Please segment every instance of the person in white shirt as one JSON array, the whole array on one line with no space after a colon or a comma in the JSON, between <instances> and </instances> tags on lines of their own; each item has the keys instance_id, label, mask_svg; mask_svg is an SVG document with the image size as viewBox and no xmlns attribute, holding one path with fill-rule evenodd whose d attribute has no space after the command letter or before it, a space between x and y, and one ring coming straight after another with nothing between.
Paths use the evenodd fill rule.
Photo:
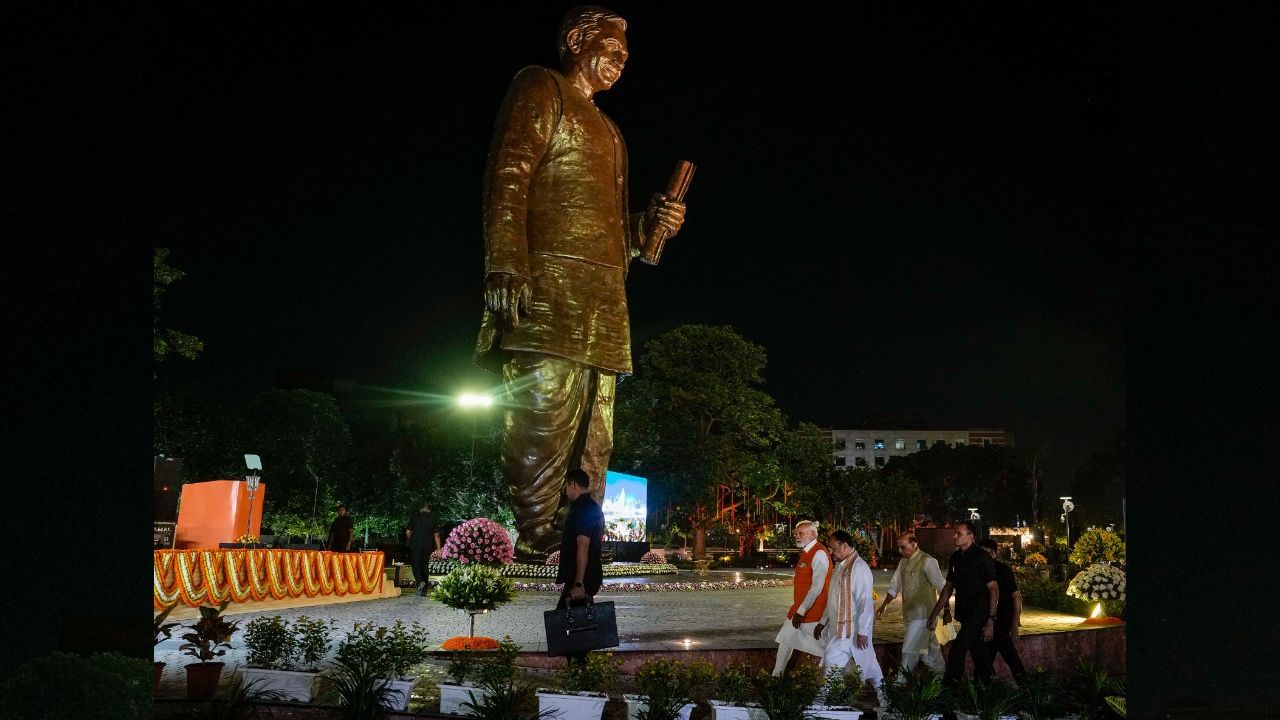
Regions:
<instances>
[{"instance_id":1,"label":"person in white shirt","mask_svg":"<svg viewBox=\"0 0 1280 720\"><path fill-rule=\"evenodd\" d=\"M946 581L940 570L937 560L920 549L914 532L907 531L898 537L897 546L903 559L895 571L885 598L876 614L877 619L881 618L887 605L898 596L902 596L902 611L905 627L902 649L902 667L908 671L914 668L922 658L928 667L940 674L946 669L936 635L926 627L929 616ZM944 611L944 624L950 624L952 620L949 605Z\"/></svg>"},{"instance_id":2,"label":"person in white shirt","mask_svg":"<svg viewBox=\"0 0 1280 720\"><path fill-rule=\"evenodd\" d=\"M796 546L802 550L797 563L793 586L793 602L787 613L787 618L775 639L779 646L773 675L783 675L795 649L819 657L823 655L824 647L814 630L822 616L827 602L827 588L831 573L831 565L826 547L816 539L818 533L816 524L808 520L797 523L794 533Z\"/></svg>"},{"instance_id":3,"label":"person in white shirt","mask_svg":"<svg viewBox=\"0 0 1280 720\"><path fill-rule=\"evenodd\" d=\"M821 664L825 667L845 668L850 661L856 663L865 682L878 693L883 674L875 653L873 633L875 611L872 573L868 565L858 554L853 545L853 537L846 530L835 530L829 539L832 554L837 563L830 585L825 611L820 623L814 630L814 639L822 638L827 641Z\"/></svg>"}]
</instances>

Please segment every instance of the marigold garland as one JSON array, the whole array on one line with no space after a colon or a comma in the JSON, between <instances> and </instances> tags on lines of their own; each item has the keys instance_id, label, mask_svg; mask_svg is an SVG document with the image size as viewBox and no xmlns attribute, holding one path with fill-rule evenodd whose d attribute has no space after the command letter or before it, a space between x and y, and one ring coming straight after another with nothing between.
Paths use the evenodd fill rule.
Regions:
<instances>
[{"instance_id":1,"label":"marigold garland","mask_svg":"<svg viewBox=\"0 0 1280 720\"><path fill-rule=\"evenodd\" d=\"M458 636L447 639L441 646L442 650L451 651L490 650L499 648L499 643L495 639L487 637L471 637Z\"/></svg>"},{"instance_id":2,"label":"marigold garland","mask_svg":"<svg viewBox=\"0 0 1280 720\"><path fill-rule=\"evenodd\" d=\"M264 549L229 549L225 550L156 550L153 556L153 606L160 609L180 603L192 607L210 603L220 604L225 601L236 603L293 597L317 597L323 595L371 594L380 588L384 574L382 553L364 553L360 554Z\"/></svg>"}]
</instances>

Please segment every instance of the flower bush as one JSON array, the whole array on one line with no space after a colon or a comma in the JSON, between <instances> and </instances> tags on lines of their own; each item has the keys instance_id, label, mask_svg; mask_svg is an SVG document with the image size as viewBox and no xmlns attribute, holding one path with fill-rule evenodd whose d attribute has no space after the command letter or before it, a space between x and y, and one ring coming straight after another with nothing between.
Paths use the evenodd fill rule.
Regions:
<instances>
[{"instance_id":1,"label":"flower bush","mask_svg":"<svg viewBox=\"0 0 1280 720\"><path fill-rule=\"evenodd\" d=\"M1069 562L1079 567L1085 567L1098 563L1124 563L1126 555L1126 549L1125 544L1116 533L1101 529L1092 529L1083 533L1077 540L1069 556Z\"/></svg>"},{"instance_id":2,"label":"flower bush","mask_svg":"<svg viewBox=\"0 0 1280 720\"><path fill-rule=\"evenodd\" d=\"M1030 541L1022 546L1023 553L1028 557L1034 554L1044 554L1046 550L1044 544L1037 541Z\"/></svg>"},{"instance_id":3,"label":"flower bush","mask_svg":"<svg viewBox=\"0 0 1280 720\"><path fill-rule=\"evenodd\" d=\"M545 565L550 566L558 566L560 563L560 551L556 550L549 554L545 561Z\"/></svg>"},{"instance_id":4,"label":"flower bush","mask_svg":"<svg viewBox=\"0 0 1280 720\"><path fill-rule=\"evenodd\" d=\"M508 565L514 561L514 547L506 530L499 524L486 518L474 518L461 524L450 533L442 548L441 557L445 559L452 559L464 564Z\"/></svg>"},{"instance_id":5,"label":"flower bush","mask_svg":"<svg viewBox=\"0 0 1280 720\"><path fill-rule=\"evenodd\" d=\"M641 563L652 564L661 564L665 562L665 553L660 550L651 550L643 555L640 561Z\"/></svg>"},{"instance_id":6,"label":"flower bush","mask_svg":"<svg viewBox=\"0 0 1280 720\"><path fill-rule=\"evenodd\" d=\"M1095 563L1077 574L1070 582L1066 591L1068 595L1085 600L1094 601L1125 599L1126 581L1125 573L1119 568L1103 563Z\"/></svg>"},{"instance_id":7,"label":"flower bush","mask_svg":"<svg viewBox=\"0 0 1280 720\"><path fill-rule=\"evenodd\" d=\"M439 562L445 559L442 554L442 549L437 548L430 553L429 560L431 562Z\"/></svg>"},{"instance_id":8,"label":"flower bush","mask_svg":"<svg viewBox=\"0 0 1280 720\"><path fill-rule=\"evenodd\" d=\"M1035 552L1027 555L1023 563L1031 567L1040 568L1047 567L1047 560L1044 554L1039 552Z\"/></svg>"},{"instance_id":9,"label":"flower bush","mask_svg":"<svg viewBox=\"0 0 1280 720\"><path fill-rule=\"evenodd\" d=\"M392 627L377 626L372 622L355 624L352 631L338 645L336 658L339 663L349 666L367 666L380 677L387 678L405 677L413 666L425 660L428 654L427 631L416 622L408 626L398 619Z\"/></svg>"},{"instance_id":10,"label":"flower bush","mask_svg":"<svg viewBox=\"0 0 1280 720\"><path fill-rule=\"evenodd\" d=\"M514 583L497 569L483 565L468 565L455 568L444 577L432 594L432 598L454 609L469 610L491 610L514 599L515 595Z\"/></svg>"}]
</instances>

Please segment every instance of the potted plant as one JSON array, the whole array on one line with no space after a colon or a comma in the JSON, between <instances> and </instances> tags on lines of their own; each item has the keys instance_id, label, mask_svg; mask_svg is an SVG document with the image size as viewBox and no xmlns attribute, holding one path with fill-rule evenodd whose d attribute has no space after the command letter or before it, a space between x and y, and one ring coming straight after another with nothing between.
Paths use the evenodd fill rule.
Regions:
<instances>
[{"instance_id":1,"label":"potted plant","mask_svg":"<svg viewBox=\"0 0 1280 720\"><path fill-rule=\"evenodd\" d=\"M196 658L198 662L186 665L188 700L202 700L212 697L217 689L224 663L214 662L214 658L223 656L230 647L230 638L238 628L238 622L228 622L220 616L229 604L228 600L218 607L201 606L199 610L201 617L197 622L189 626L190 632L181 636L185 643L179 648L182 652Z\"/></svg>"},{"instance_id":2,"label":"potted plant","mask_svg":"<svg viewBox=\"0 0 1280 720\"><path fill-rule=\"evenodd\" d=\"M983 682L968 678L961 684L957 699L957 720L1019 720L1017 714L1023 699L1023 693L1019 688L996 677Z\"/></svg>"},{"instance_id":3,"label":"potted plant","mask_svg":"<svg viewBox=\"0 0 1280 720\"><path fill-rule=\"evenodd\" d=\"M558 720L600 720L610 693L616 686L622 663L610 652L590 652L584 665L568 662L556 675L556 689L540 688L537 692L540 712L554 714Z\"/></svg>"},{"instance_id":4,"label":"potted plant","mask_svg":"<svg viewBox=\"0 0 1280 720\"><path fill-rule=\"evenodd\" d=\"M677 661L663 658L653 658L642 663L635 674L639 695L623 695L628 707L628 718L638 720L688 720L694 706L693 685L694 678L690 671L690 667Z\"/></svg>"},{"instance_id":5,"label":"potted plant","mask_svg":"<svg viewBox=\"0 0 1280 720\"><path fill-rule=\"evenodd\" d=\"M244 639L248 665L245 670L245 682L265 692L275 692L281 699L298 702L310 702L313 684L318 672L317 664L327 651L330 644L329 635L332 623L301 616L291 624L279 616L256 618L247 625Z\"/></svg>"},{"instance_id":6,"label":"potted plant","mask_svg":"<svg viewBox=\"0 0 1280 720\"><path fill-rule=\"evenodd\" d=\"M331 701L342 708L342 717L352 720L377 720L385 716L385 709L398 701L396 694L388 684L387 680L377 677L380 673L370 662L370 658L350 653L346 658L336 660L336 667L324 678Z\"/></svg>"},{"instance_id":7,"label":"potted plant","mask_svg":"<svg viewBox=\"0 0 1280 720\"><path fill-rule=\"evenodd\" d=\"M500 687L505 692L514 693L518 689L512 682L516 675L515 662L521 647L506 635L496 649L482 653L470 650L455 651L451 657L447 672L449 682L438 683L440 694L440 712L446 714L469 714L466 705L478 706L483 704L491 687Z\"/></svg>"},{"instance_id":8,"label":"potted plant","mask_svg":"<svg viewBox=\"0 0 1280 720\"><path fill-rule=\"evenodd\" d=\"M1079 661L1078 671L1069 694L1079 715L1087 720L1100 720L1108 717L1110 710L1106 700L1108 695L1123 695L1123 685L1112 678L1106 670L1087 660Z\"/></svg>"},{"instance_id":9,"label":"potted plant","mask_svg":"<svg viewBox=\"0 0 1280 720\"><path fill-rule=\"evenodd\" d=\"M940 676L925 667L918 666L917 672L909 672L899 669L881 681L881 694L887 704L877 712L878 716L890 720L940 720L948 704L945 690Z\"/></svg>"},{"instance_id":10,"label":"potted plant","mask_svg":"<svg viewBox=\"0 0 1280 720\"><path fill-rule=\"evenodd\" d=\"M480 686L484 694L479 698L466 701L462 708L465 713L481 720L543 720L554 715L551 711L539 710L533 684L518 682L513 673L504 680L491 679Z\"/></svg>"},{"instance_id":11,"label":"potted plant","mask_svg":"<svg viewBox=\"0 0 1280 720\"><path fill-rule=\"evenodd\" d=\"M1038 669L1027 674L1024 684L1024 713L1028 720L1060 720L1066 715L1066 703L1065 690L1058 679L1043 669Z\"/></svg>"},{"instance_id":12,"label":"potted plant","mask_svg":"<svg viewBox=\"0 0 1280 720\"><path fill-rule=\"evenodd\" d=\"M775 676L764 670L759 671L753 679L753 685L761 708L770 720L805 720L823 685L824 677L821 669L815 665L806 663L798 666L789 673L779 676Z\"/></svg>"},{"instance_id":13,"label":"potted plant","mask_svg":"<svg viewBox=\"0 0 1280 720\"><path fill-rule=\"evenodd\" d=\"M486 565L466 564L456 568L443 577L432 594L433 599L449 607L467 612L470 616L470 637L474 637L475 615L486 613L515 598L514 582L497 569Z\"/></svg>"},{"instance_id":14,"label":"potted plant","mask_svg":"<svg viewBox=\"0 0 1280 720\"><path fill-rule=\"evenodd\" d=\"M739 663L726 666L715 678L715 689L716 699L710 700L714 720L766 720L764 712L754 701L754 690L751 680L753 673L747 666Z\"/></svg>"},{"instance_id":15,"label":"potted plant","mask_svg":"<svg viewBox=\"0 0 1280 720\"><path fill-rule=\"evenodd\" d=\"M356 623L353 629L339 645L337 651L337 661L350 669L368 669L375 673L380 683L385 683L390 691L384 699L388 708L402 710L407 709L414 681L408 674L411 668L425 659L428 653L427 633L417 622L408 627L398 619L392 627L376 626L372 623Z\"/></svg>"},{"instance_id":16,"label":"potted plant","mask_svg":"<svg viewBox=\"0 0 1280 720\"><path fill-rule=\"evenodd\" d=\"M850 663L844 668L830 668L827 673L825 686L822 691L822 704L811 707L806 715L827 720L858 720L864 712L855 708L854 704L862 689L862 679L860 669L856 663Z\"/></svg>"},{"instance_id":17,"label":"potted plant","mask_svg":"<svg viewBox=\"0 0 1280 720\"><path fill-rule=\"evenodd\" d=\"M165 623L166 619L176 606L176 602L154 617L154 646L171 637L172 629L178 626L178 623ZM158 692L165 662L154 661L153 666L154 675L153 690L153 695Z\"/></svg>"}]
</instances>

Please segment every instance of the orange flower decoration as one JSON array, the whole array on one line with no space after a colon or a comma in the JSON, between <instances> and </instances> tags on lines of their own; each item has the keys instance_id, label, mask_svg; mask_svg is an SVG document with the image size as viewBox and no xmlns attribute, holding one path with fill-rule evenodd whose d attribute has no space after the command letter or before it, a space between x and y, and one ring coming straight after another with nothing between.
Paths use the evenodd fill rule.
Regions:
<instances>
[{"instance_id":1,"label":"orange flower decoration","mask_svg":"<svg viewBox=\"0 0 1280 720\"><path fill-rule=\"evenodd\" d=\"M499 648L499 644L495 639L487 637L468 637L458 636L447 639L442 645L442 649L447 651L468 650L487 650Z\"/></svg>"}]
</instances>

